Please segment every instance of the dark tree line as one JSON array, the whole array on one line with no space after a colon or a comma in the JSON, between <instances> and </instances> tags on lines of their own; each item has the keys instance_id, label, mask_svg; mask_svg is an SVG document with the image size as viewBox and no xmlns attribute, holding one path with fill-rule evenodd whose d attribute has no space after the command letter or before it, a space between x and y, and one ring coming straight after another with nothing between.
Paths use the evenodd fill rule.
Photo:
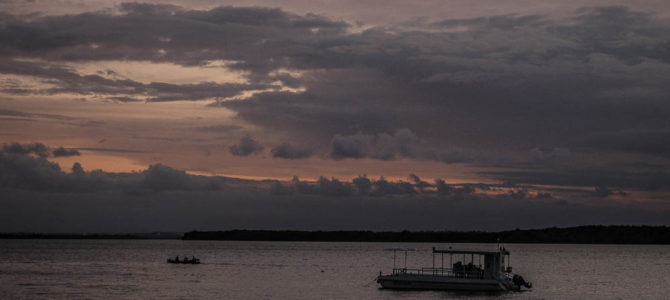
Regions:
<instances>
[{"instance_id":1,"label":"dark tree line","mask_svg":"<svg viewBox=\"0 0 670 300\"><path fill-rule=\"evenodd\" d=\"M317 241L382 242L421 242L444 243L495 243L499 241L503 243L563 243L586 244L670 244L670 227L662 226L608 226L592 225L567 228L553 228L521 230L520 229L496 232L470 231L411 231L389 232L357 231L282 231L260 230L202 231L193 231L184 234L183 239L188 240L231 240L254 241Z\"/></svg>"}]
</instances>

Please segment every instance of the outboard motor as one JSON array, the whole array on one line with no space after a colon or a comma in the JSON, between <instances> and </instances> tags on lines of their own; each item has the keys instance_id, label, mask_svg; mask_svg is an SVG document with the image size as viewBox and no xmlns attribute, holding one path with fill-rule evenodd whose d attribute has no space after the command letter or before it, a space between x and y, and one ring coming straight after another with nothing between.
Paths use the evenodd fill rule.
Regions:
<instances>
[{"instance_id":1,"label":"outboard motor","mask_svg":"<svg viewBox=\"0 0 670 300\"><path fill-rule=\"evenodd\" d=\"M522 276L518 275L515 274L512 279L513 283L520 288L522 286L523 286L530 289L531 287L532 289L532 283L528 282L526 282Z\"/></svg>"}]
</instances>

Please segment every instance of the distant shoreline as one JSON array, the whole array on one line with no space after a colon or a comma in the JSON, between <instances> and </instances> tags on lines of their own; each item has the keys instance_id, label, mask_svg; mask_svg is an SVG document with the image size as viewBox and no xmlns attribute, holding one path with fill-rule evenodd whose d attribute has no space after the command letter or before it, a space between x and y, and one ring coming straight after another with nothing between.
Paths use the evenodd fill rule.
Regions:
<instances>
[{"instance_id":1,"label":"distant shoreline","mask_svg":"<svg viewBox=\"0 0 670 300\"><path fill-rule=\"evenodd\" d=\"M181 233L170 232L162 233L121 233L117 234L97 233L42 233L21 232L17 233L0 233L0 239L75 239L98 240L108 239L109 240L137 240L160 239L181 239L184 235Z\"/></svg>"},{"instance_id":2,"label":"distant shoreline","mask_svg":"<svg viewBox=\"0 0 670 300\"><path fill-rule=\"evenodd\" d=\"M383 232L363 231L305 231L283 230L239 230L217 231L193 231L182 234L177 232L161 233L140 233L118 234L82 233L0 233L0 239L91 239L100 240L104 239L117 240L121 239L128 240L167 239L200 240L253 241L303 241L326 242L392 242L415 243L526 243L559 244L659 244L663 245L670 244L670 227L664 226L639 226L617 225L607 226L593 225L566 228L520 229L496 232L474 231L387 231Z\"/></svg>"},{"instance_id":3,"label":"distant shoreline","mask_svg":"<svg viewBox=\"0 0 670 300\"><path fill-rule=\"evenodd\" d=\"M662 226L627 226L623 225L611 226L594 225L565 228L548 228L542 229L512 230L496 232L470 231L418 231L384 232L362 231L288 231L254 230L206 231L193 231L184 234L183 240L227 240L250 241L310 241L333 242L404 242L409 243L418 242L464 243L528 243L561 244L670 244L670 227Z\"/></svg>"}]
</instances>

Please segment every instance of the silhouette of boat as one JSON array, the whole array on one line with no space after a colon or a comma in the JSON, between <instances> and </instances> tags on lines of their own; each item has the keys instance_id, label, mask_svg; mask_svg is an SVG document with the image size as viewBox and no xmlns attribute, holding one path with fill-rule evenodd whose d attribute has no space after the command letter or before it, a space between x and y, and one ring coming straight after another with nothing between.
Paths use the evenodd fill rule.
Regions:
<instances>
[{"instance_id":1,"label":"silhouette of boat","mask_svg":"<svg viewBox=\"0 0 670 300\"><path fill-rule=\"evenodd\" d=\"M512 273L512 267L508 265L510 252L500 246L497 251L461 250L447 250L432 249L433 261L433 266L429 268L407 269L407 252L416 250L412 248L390 248L385 250L394 252L394 267L391 274L383 275L381 271L376 281L382 288L393 289L418 289L441 290L482 291L500 291L519 290L523 287L532 289L532 284L525 281L522 276ZM405 264L403 268L396 267L396 251L402 251L405 255ZM444 268L446 254L448 265L452 267ZM436 258L440 259L436 266Z\"/></svg>"},{"instance_id":2,"label":"silhouette of boat","mask_svg":"<svg viewBox=\"0 0 670 300\"><path fill-rule=\"evenodd\" d=\"M189 259L186 257L180 261L178 256L174 258L168 258L167 261L168 263L179 264L200 264L200 259L193 257L191 258L193 259Z\"/></svg>"}]
</instances>

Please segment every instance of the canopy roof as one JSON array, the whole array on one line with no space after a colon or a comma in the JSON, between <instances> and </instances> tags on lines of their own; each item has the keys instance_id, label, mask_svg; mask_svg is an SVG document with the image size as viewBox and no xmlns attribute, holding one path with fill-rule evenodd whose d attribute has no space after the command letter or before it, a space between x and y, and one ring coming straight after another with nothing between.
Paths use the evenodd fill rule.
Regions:
<instances>
[{"instance_id":1,"label":"canopy roof","mask_svg":"<svg viewBox=\"0 0 670 300\"><path fill-rule=\"evenodd\" d=\"M433 253L437 253L458 254L466 254L487 255L494 255L500 253L504 254L509 256L510 252L504 249L503 249L499 251L493 251L471 250L462 250L440 249L433 249Z\"/></svg>"},{"instance_id":2,"label":"canopy roof","mask_svg":"<svg viewBox=\"0 0 670 300\"><path fill-rule=\"evenodd\" d=\"M404 247L392 247L388 248L385 248L384 251L416 251L416 248Z\"/></svg>"}]
</instances>

